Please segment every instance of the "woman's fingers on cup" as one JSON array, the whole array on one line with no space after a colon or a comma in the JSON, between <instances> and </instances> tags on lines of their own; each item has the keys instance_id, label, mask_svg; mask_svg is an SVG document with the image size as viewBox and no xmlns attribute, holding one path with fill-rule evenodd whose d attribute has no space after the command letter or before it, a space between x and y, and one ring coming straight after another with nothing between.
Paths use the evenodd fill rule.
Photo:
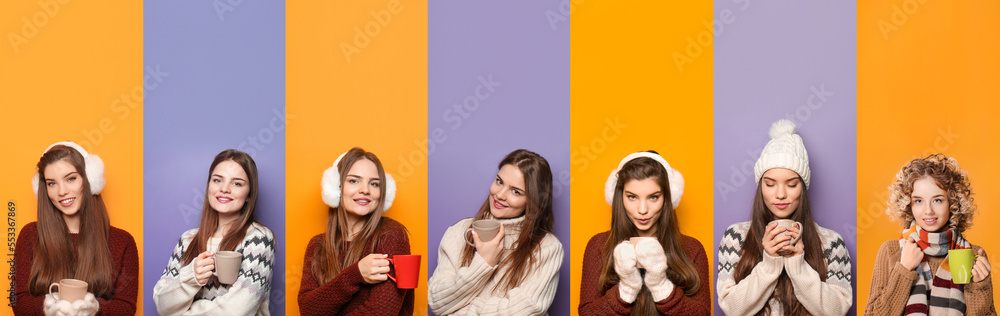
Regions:
<instances>
[{"instance_id":1,"label":"woman's fingers on cup","mask_svg":"<svg viewBox=\"0 0 1000 316\"><path fill-rule=\"evenodd\" d=\"M991 270L991 266L988 260L985 256L980 256L975 259L974 267L982 267L984 272L988 272Z\"/></svg>"},{"instance_id":2,"label":"woman's fingers on cup","mask_svg":"<svg viewBox=\"0 0 1000 316\"><path fill-rule=\"evenodd\" d=\"M490 241L498 243L503 239L504 233L504 228L502 222L499 226L499 229L497 235Z\"/></svg>"},{"instance_id":3,"label":"woman's fingers on cup","mask_svg":"<svg viewBox=\"0 0 1000 316\"><path fill-rule=\"evenodd\" d=\"M793 225L787 228L786 227L786 231L796 234L798 234L800 231L800 227L799 229L798 225Z\"/></svg>"},{"instance_id":4,"label":"woman's fingers on cup","mask_svg":"<svg viewBox=\"0 0 1000 316\"><path fill-rule=\"evenodd\" d=\"M376 267L386 267L387 270L390 263L390 261L386 258L388 258L388 254L372 254L373 258L374 258L373 263L372 265Z\"/></svg>"},{"instance_id":5,"label":"woman's fingers on cup","mask_svg":"<svg viewBox=\"0 0 1000 316\"><path fill-rule=\"evenodd\" d=\"M977 260L976 264L973 266L972 271L972 276L974 277L971 279L975 282L979 282L983 280L988 276L989 272L984 265L983 265Z\"/></svg>"},{"instance_id":6,"label":"woman's fingers on cup","mask_svg":"<svg viewBox=\"0 0 1000 316\"><path fill-rule=\"evenodd\" d=\"M771 234L770 234L772 239L776 239L782 236L786 235L787 234L782 234L788 230L788 229L784 227L776 227L771 230Z\"/></svg>"}]
</instances>

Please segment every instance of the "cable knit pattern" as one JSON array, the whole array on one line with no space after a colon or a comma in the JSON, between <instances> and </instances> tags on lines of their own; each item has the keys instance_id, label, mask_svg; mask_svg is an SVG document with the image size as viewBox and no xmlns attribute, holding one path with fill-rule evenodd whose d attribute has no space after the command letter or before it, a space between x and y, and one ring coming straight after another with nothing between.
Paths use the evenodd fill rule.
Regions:
<instances>
[{"instance_id":1,"label":"cable knit pattern","mask_svg":"<svg viewBox=\"0 0 1000 316\"><path fill-rule=\"evenodd\" d=\"M268 310L271 275L275 259L275 242L273 234L266 226L255 222L248 229L242 242L234 251L244 254L236 282L231 285L223 285L213 276L205 286L199 285L195 277L193 261L185 265L180 260L199 229L192 229L183 234L175 247L161 278L154 287L154 302L160 315L270 315ZM209 242L209 251L218 251L218 245Z\"/></svg>"},{"instance_id":2,"label":"cable knit pattern","mask_svg":"<svg viewBox=\"0 0 1000 316\"><path fill-rule=\"evenodd\" d=\"M99 310L97 315L134 315L136 311L136 304L138 289L138 253L136 244L132 236L128 232L111 226L108 244L112 258L112 274L116 276L110 297L98 297ZM28 281L30 277L30 272L36 251L38 235L37 222L31 222L23 227L18 237L15 248L15 290L16 300L13 308L15 315L43 315L43 311L45 295L34 296L28 293ZM76 247L78 240L78 234L70 234L71 244Z\"/></svg>"},{"instance_id":3,"label":"cable knit pattern","mask_svg":"<svg viewBox=\"0 0 1000 316\"><path fill-rule=\"evenodd\" d=\"M428 296L428 305L436 315L538 315L546 313L554 298L558 283L559 272L564 256L562 245L554 235L548 233L540 243L535 253L536 261L528 270L524 280L516 287L506 292L501 289L494 289L506 272L506 267L499 270L493 278L488 278L498 267L490 266L477 252L469 266L461 266L461 256L465 245L465 232L472 222L472 218L467 218L448 228L444 235L440 244L437 267L429 281ZM504 247L501 260L509 256L521 231L524 217L500 220L504 227Z\"/></svg>"},{"instance_id":4,"label":"cable knit pattern","mask_svg":"<svg viewBox=\"0 0 1000 316\"><path fill-rule=\"evenodd\" d=\"M301 286L297 297L301 315L412 315L414 308L414 290L398 289L396 283L390 280L370 285L361 277L357 261L345 268L330 281L324 284L319 284L311 270L313 258L320 245L324 234L319 234L311 239L307 248L303 266ZM402 224L389 218L383 217L383 232L373 253L393 255L403 255L410 254L410 247L408 237ZM349 242L344 249L340 249L342 254L349 246ZM395 275L394 268L390 273ZM364 249L370 249L370 244Z\"/></svg>"},{"instance_id":5,"label":"cable knit pattern","mask_svg":"<svg viewBox=\"0 0 1000 316\"><path fill-rule=\"evenodd\" d=\"M763 309L764 304L770 304L772 315L783 315L783 309L779 302L771 297L782 271L786 271L792 283L795 296L809 313L815 315L845 315L853 303L851 265L850 255L842 238L837 232L815 225L820 237L827 266L827 281L821 282L818 274L804 259L802 254L787 258L770 256L764 252L762 261L757 264L746 278L736 283L733 276L734 270L739 260L742 246L751 222L741 222L729 226L720 242L717 287L720 306L727 315L746 315L753 314Z\"/></svg>"},{"instance_id":6,"label":"cable knit pattern","mask_svg":"<svg viewBox=\"0 0 1000 316\"><path fill-rule=\"evenodd\" d=\"M901 253L898 240L891 240L885 242L880 248L876 258L867 304L864 311L864 315L902 315L904 309L913 289L914 282L918 276L916 270L908 270L900 263ZM994 304L992 286L992 274L980 282L974 282L964 285L964 292L966 304L965 315L997 315ZM940 266L946 257L937 257L925 256L930 266L935 267ZM974 252L978 252L981 247L972 245Z\"/></svg>"},{"instance_id":7,"label":"cable knit pattern","mask_svg":"<svg viewBox=\"0 0 1000 316\"><path fill-rule=\"evenodd\" d=\"M588 243L585 251L580 294L580 304L578 308L580 315L629 315L632 310L632 305L621 300L618 295L619 285L608 285L603 288L597 288L605 255L603 247L611 232L603 232L592 237ZM690 236L682 235L682 242L685 254L691 259L697 271L700 283L698 291L690 297L684 295L684 289L676 286L665 299L656 302L656 308L661 314L676 315L711 315L711 303L709 273L709 265L706 252L700 242Z\"/></svg>"}]
</instances>

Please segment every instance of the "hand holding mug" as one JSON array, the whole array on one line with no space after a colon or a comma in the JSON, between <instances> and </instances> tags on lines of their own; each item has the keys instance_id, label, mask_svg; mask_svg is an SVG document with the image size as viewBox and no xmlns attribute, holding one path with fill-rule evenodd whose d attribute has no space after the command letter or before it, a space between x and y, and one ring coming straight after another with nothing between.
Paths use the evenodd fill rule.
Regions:
<instances>
[{"instance_id":1,"label":"hand holding mug","mask_svg":"<svg viewBox=\"0 0 1000 316\"><path fill-rule=\"evenodd\" d=\"M911 239L906 239L906 240L902 247L900 261L904 268L908 270L914 270L919 263L923 260L924 256L923 252L915 242Z\"/></svg>"},{"instance_id":2,"label":"hand holding mug","mask_svg":"<svg viewBox=\"0 0 1000 316\"><path fill-rule=\"evenodd\" d=\"M502 224L499 227L499 231L495 237L488 241L481 241L476 231L472 230L474 245L476 250L486 261L491 266L496 266L500 261L503 248L504 228Z\"/></svg>"},{"instance_id":3,"label":"hand holding mug","mask_svg":"<svg viewBox=\"0 0 1000 316\"><path fill-rule=\"evenodd\" d=\"M786 234L780 234L788 230L783 227L779 227L777 223L771 222L766 227L764 236L761 242L764 249L765 253L772 257L777 257L779 256L778 252L784 247L789 245L792 238Z\"/></svg>"},{"instance_id":4,"label":"hand holding mug","mask_svg":"<svg viewBox=\"0 0 1000 316\"><path fill-rule=\"evenodd\" d=\"M206 251L199 254L194 260L194 267L193 265L196 280L198 284L203 285L207 284L209 280L213 275L215 267L214 253L210 251Z\"/></svg>"},{"instance_id":5,"label":"hand holding mug","mask_svg":"<svg viewBox=\"0 0 1000 316\"><path fill-rule=\"evenodd\" d=\"M989 276L991 270L991 266L989 262L983 249L979 249L972 271L973 281L978 282L985 280L985 278Z\"/></svg>"},{"instance_id":6,"label":"hand holding mug","mask_svg":"<svg viewBox=\"0 0 1000 316\"><path fill-rule=\"evenodd\" d=\"M389 261L386 254L370 254L362 258L358 263L358 268L365 282L369 284L374 284L382 282L388 279L386 275L390 270L389 265Z\"/></svg>"},{"instance_id":7,"label":"hand holding mug","mask_svg":"<svg viewBox=\"0 0 1000 316\"><path fill-rule=\"evenodd\" d=\"M390 262L395 268L395 277L391 274L386 274L387 277L397 284L397 288L402 289L416 289L419 283L419 276L421 255L395 255L391 258L385 259Z\"/></svg>"},{"instance_id":8,"label":"hand holding mug","mask_svg":"<svg viewBox=\"0 0 1000 316\"><path fill-rule=\"evenodd\" d=\"M798 226L790 226L784 234L788 235L791 239L792 244L787 246L782 247L782 248L778 253L783 255L785 258L790 257L798 255L804 253L804 243L796 241L800 241L801 232Z\"/></svg>"}]
</instances>

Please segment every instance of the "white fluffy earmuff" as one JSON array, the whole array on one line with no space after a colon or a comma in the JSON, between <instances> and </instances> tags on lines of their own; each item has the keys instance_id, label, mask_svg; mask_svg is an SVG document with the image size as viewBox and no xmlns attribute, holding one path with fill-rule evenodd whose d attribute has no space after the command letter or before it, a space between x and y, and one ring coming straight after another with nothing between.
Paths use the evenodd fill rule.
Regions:
<instances>
[{"instance_id":1,"label":"white fluffy earmuff","mask_svg":"<svg viewBox=\"0 0 1000 316\"><path fill-rule=\"evenodd\" d=\"M324 203L331 207L338 207L341 199L341 191L340 174L338 168L340 162L347 152L345 152L336 159L332 166L326 169L323 174L321 182L321 192ZM386 188L385 204L382 210L387 211L391 206L395 197L396 189L396 184L392 176L387 171L385 174L387 178L385 182Z\"/></svg>"},{"instance_id":2,"label":"white fluffy earmuff","mask_svg":"<svg viewBox=\"0 0 1000 316\"><path fill-rule=\"evenodd\" d=\"M103 160L97 155L90 154L79 145L73 142L65 141L52 144L43 152L43 155L57 145L62 145L73 148L83 156L85 164L85 172L90 183L91 192L93 195L97 195L101 193L106 183ZM32 188L36 196L38 195L39 175L37 171L32 178Z\"/></svg>"},{"instance_id":3,"label":"white fluffy earmuff","mask_svg":"<svg viewBox=\"0 0 1000 316\"><path fill-rule=\"evenodd\" d=\"M649 152L636 152L629 155L622 159L617 168L611 171L605 185L605 199L608 204L612 206L616 183L618 179L618 173L627 162L640 157L647 157L655 160L663 165L667 172L668 182L671 198L671 202L674 209L676 209L680 203L684 187L684 179L680 172L671 168L668 162L660 155Z\"/></svg>"}]
</instances>

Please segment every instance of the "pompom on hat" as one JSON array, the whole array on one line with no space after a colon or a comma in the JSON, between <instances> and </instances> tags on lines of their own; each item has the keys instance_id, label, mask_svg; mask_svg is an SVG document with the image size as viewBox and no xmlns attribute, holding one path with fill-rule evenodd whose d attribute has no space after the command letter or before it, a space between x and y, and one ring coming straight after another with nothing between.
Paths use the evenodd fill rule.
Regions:
<instances>
[{"instance_id":1,"label":"pompom on hat","mask_svg":"<svg viewBox=\"0 0 1000 316\"><path fill-rule=\"evenodd\" d=\"M339 206L341 199L341 188L340 173L338 167L339 163L348 152L345 152L338 156L333 165L324 171L321 182L321 192L324 203L331 207L335 208ZM395 197L396 189L396 184L392 176L387 172L385 172L386 179L385 183L386 187L385 205L383 207L383 211L388 211L392 204Z\"/></svg>"},{"instance_id":2,"label":"pompom on hat","mask_svg":"<svg viewBox=\"0 0 1000 316\"><path fill-rule=\"evenodd\" d=\"M103 160L97 155L90 154L79 145L73 142L65 141L52 144L46 148L43 154L47 153L54 147L58 145L63 145L71 148L75 150L83 156L85 172L90 184L91 194L96 195L101 193L106 183ZM38 195L39 175L37 171L32 178L32 189L36 196Z\"/></svg>"},{"instance_id":3,"label":"pompom on hat","mask_svg":"<svg viewBox=\"0 0 1000 316\"><path fill-rule=\"evenodd\" d=\"M783 168L791 170L795 172L801 177L807 188L810 186L810 171L808 155L801 138L798 134L795 134L796 125L791 121L786 119L782 119L772 124L769 133L771 139L765 146L759 158L755 164L754 171L756 180L759 184L763 174L768 170L775 168Z\"/></svg>"},{"instance_id":4,"label":"pompom on hat","mask_svg":"<svg viewBox=\"0 0 1000 316\"><path fill-rule=\"evenodd\" d=\"M650 158L658 162L663 165L667 172L667 177L672 205L675 210L680 203L684 187L684 181L683 177L679 171L672 169L668 162L660 155L650 152L637 152L628 155L622 159L617 168L612 170L606 182L605 189L605 199L608 204L612 206L615 187L618 180L618 174L622 167L628 162L637 158L644 157Z\"/></svg>"}]
</instances>

